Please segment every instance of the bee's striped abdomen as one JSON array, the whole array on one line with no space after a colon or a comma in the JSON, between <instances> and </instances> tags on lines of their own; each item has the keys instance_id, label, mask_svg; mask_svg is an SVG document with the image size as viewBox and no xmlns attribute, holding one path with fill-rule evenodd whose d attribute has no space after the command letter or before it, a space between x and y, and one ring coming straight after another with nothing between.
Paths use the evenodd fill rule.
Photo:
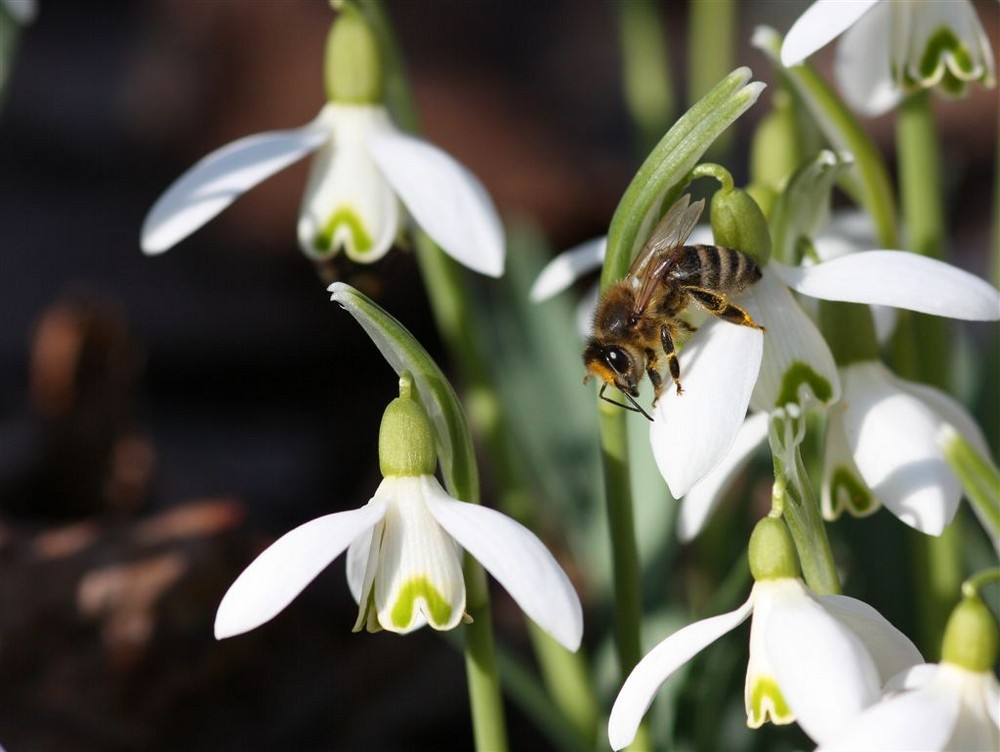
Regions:
<instances>
[{"instance_id":1,"label":"bee's striped abdomen","mask_svg":"<svg viewBox=\"0 0 1000 752\"><path fill-rule=\"evenodd\" d=\"M707 245L684 246L685 255L678 264L676 273L672 275L686 286L694 286L724 294L739 292L760 278L762 272L753 260L744 254L730 248Z\"/></svg>"}]
</instances>

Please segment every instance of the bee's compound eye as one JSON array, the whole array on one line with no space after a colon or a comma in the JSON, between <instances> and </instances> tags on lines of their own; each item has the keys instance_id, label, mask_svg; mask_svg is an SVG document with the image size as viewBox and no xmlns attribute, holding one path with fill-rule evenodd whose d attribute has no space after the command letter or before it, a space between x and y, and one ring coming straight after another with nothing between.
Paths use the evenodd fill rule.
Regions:
<instances>
[{"instance_id":1,"label":"bee's compound eye","mask_svg":"<svg viewBox=\"0 0 1000 752\"><path fill-rule=\"evenodd\" d=\"M629 371L630 365L629 357L622 348L615 347L609 347L605 352L606 361L610 367L618 373L624 375Z\"/></svg>"}]
</instances>

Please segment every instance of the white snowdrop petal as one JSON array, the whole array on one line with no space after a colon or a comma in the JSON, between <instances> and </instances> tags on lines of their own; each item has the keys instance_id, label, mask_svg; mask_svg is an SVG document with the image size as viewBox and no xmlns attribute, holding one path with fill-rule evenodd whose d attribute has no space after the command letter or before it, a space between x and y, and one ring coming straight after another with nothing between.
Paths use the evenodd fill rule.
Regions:
<instances>
[{"instance_id":1,"label":"white snowdrop petal","mask_svg":"<svg viewBox=\"0 0 1000 752\"><path fill-rule=\"evenodd\" d=\"M256 558L240 575L222 599L215 619L215 635L218 640L254 629L277 615L324 569L347 548L352 541L365 533L381 520L385 513L385 503L376 499L359 509L331 514L307 522L282 536Z\"/></svg>"},{"instance_id":2,"label":"white snowdrop petal","mask_svg":"<svg viewBox=\"0 0 1000 752\"><path fill-rule=\"evenodd\" d=\"M437 522L497 580L526 614L568 650L575 651L579 648L583 629L582 608L572 583L549 551L535 535L519 523L492 509L452 499L433 477L422 478L429 510Z\"/></svg>"},{"instance_id":3,"label":"white snowdrop petal","mask_svg":"<svg viewBox=\"0 0 1000 752\"><path fill-rule=\"evenodd\" d=\"M680 498L722 461L732 447L744 418L760 368L764 335L758 330L713 319L700 327L679 355L683 394L677 395L669 383L655 409L650 438L657 465L675 498Z\"/></svg>"},{"instance_id":4,"label":"white snowdrop petal","mask_svg":"<svg viewBox=\"0 0 1000 752\"><path fill-rule=\"evenodd\" d=\"M816 400L828 404L837 400L841 394L836 364L825 340L814 323L801 308L781 280L768 266L763 271L763 276L741 300L747 311L756 321L767 329L763 338L763 356L759 375L751 400L751 406L758 411L770 411L790 402L807 405Z\"/></svg>"},{"instance_id":5,"label":"white snowdrop petal","mask_svg":"<svg viewBox=\"0 0 1000 752\"><path fill-rule=\"evenodd\" d=\"M962 435L971 446L984 457L989 458L992 454L985 438L978 424L965 407L957 400L943 391L925 384L906 380L890 373L889 377L896 386L929 406L945 423L949 424Z\"/></svg>"},{"instance_id":6,"label":"white snowdrop petal","mask_svg":"<svg viewBox=\"0 0 1000 752\"><path fill-rule=\"evenodd\" d=\"M384 629L402 634L411 632L427 623L435 629L448 630L458 625L465 611L465 590L460 553L454 539L437 521L431 511L423 476L390 477L382 482L392 500L387 505L382 543L374 586L374 598L380 624Z\"/></svg>"},{"instance_id":7,"label":"white snowdrop petal","mask_svg":"<svg viewBox=\"0 0 1000 752\"><path fill-rule=\"evenodd\" d=\"M440 247L457 261L473 270L497 278L504 273L505 242L502 224L490 197L475 176L448 154L425 141L392 130L371 135L368 145L373 158L414 219Z\"/></svg>"},{"instance_id":8,"label":"white snowdrop petal","mask_svg":"<svg viewBox=\"0 0 1000 752\"><path fill-rule=\"evenodd\" d=\"M561 253L550 261L542 270L536 279L530 291L531 300L537 302L546 300L565 290L582 276L601 267L606 251L607 237L599 237L584 242Z\"/></svg>"},{"instance_id":9,"label":"white snowdrop petal","mask_svg":"<svg viewBox=\"0 0 1000 752\"><path fill-rule=\"evenodd\" d=\"M820 743L832 738L854 716L877 699L881 685L876 667L861 640L808 595L804 585L796 580L797 590L784 590L775 604L764 635L765 649L779 686L798 723L809 736Z\"/></svg>"},{"instance_id":10,"label":"white snowdrop petal","mask_svg":"<svg viewBox=\"0 0 1000 752\"><path fill-rule=\"evenodd\" d=\"M302 128L251 135L229 144L206 156L179 178L161 195L145 218L141 233L141 248L148 256L162 253L212 219L246 191L315 150L328 140L330 134L317 120Z\"/></svg>"},{"instance_id":11,"label":"white snowdrop petal","mask_svg":"<svg viewBox=\"0 0 1000 752\"><path fill-rule=\"evenodd\" d=\"M351 259L359 263L371 263L383 257L394 243L402 223L401 207L397 197L368 152L368 139L374 133L391 132L393 127L384 107L336 104L326 104L321 116L333 134L331 141L320 150L313 161L302 202L297 228L300 247L308 257L318 260L327 259L341 250Z\"/></svg>"},{"instance_id":12,"label":"white snowdrop petal","mask_svg":"<svg viewBox=\"0 0 1000 752\"><path fill-rule=\"evenodd\" d=\"M746 620L752 611L752 599L748 600L736 610L690 624L669 636L644 656L627 677L612 707L608 724L609 741L613 749L619 750L631 743L642 719L661 685L679 668L703 649Z\"/></svg>"},{"instance_id":13,"label":"white snowdrop petal","mask_svg":"<svg viewBox=\"0 0 1000 752\"><path fill-rule=\"evenodd\" d=\"M901 100L903 93L893 74L889 40L892 36L893 2L880 2L846 32L838 44L835 60L835 74L844 98L854 110L873 117L889 111Z\"/></svg>"},{"instance_id":14,"label":"white snowdrop petal","mask_svg":"<svg viewBox=\"0 0 1000 752\"><path fill-rule=\"evenodd\" d=\"M843 401L831 406L827 414L827 423L824 447L821 500L823 518L829 521L836 520L844 510L856 517L868 516L881 508L881 503L865 482L854 461L851 446L847 439L844 423L845 404Z\"/></svg>"},{"instance_id":15,"label":"white snowdrop petal","mask_svg":"<svg viewBox=\"0 0 1000 752\"><path fill-rule=\"evenodd\" d=\"M855 23L877 4L878 0L816 0L796 21L786 35L781 48L781 61L784 66L791 66L797 64L827 44Z\"/></svg>"},{"instance_id":16,"label":"white snowdrop petal","mask_svg":"<svg viewBox=\"0 0 1000 752\"><path fill-rule=\"evenodd\" d=\"M765 411L748 416L738 431L732 447L723 460L701 480L695 484L682 500L677 523L677 532L680 540L686 542L691 540L700 532L708 518L736 476L746 467L754 453L767 440L769 416Z\"/></svg>"},{"instance_id":17,"label":"white snowdrop petal","mask_svg":"<svg viewBox=\"0 0 1000 752\"><path fill-rule=\"evenodd\" d=\"M927 534L939 535L955 514L961 494L960 485L943 458L935 439L943 421L929 406L894 384L894 379L880 362L855 363L842 370L844 393L844 430L858 470L869 487L882 503L904 522Z\"/></svg>"},{"instance_id":18,"label":"white snowdrop petal","mask_svg":"<svg viewBox=\"0 0 1000 752\"><path fill-rule=\"evenodd\" d=\"M774 262L770 264L788 285L802 294L828 300L887 305L952 318L968 320L1000 320L1000 293L984 280L949 264L909 252L882 250L874 250L844 256L809 267L793 267Z\"/></svg>"},{"instance_id":19,"label":"white snowdrop petal","mask_svg":"<svg viewBox=\"0 0 1000 752\"><path fill-rule=\"evenodd\" d=\"M892 696L870 707L823 741L817 751L832 752L866 750L879 750L883 752L901 752L911 750L941 750L945 748L959 713L959 703L956 696L931 689L921 689Z\"/></svg>"},{"instance_id":20,"label":"white snowdrop petal","mask_svg":"<svg viewBox=\"0 0 1000 752\"><path fill-rule=\"evenodd\" d=\"M890 679L906 669L922 663L923 659L913 642L889 622L875 609L862 601L844 595L824 595L816 597L819 602L830 614L847 627L862 641L874 660L882 685L886 684Z\"/></svg>"},{"instance_id":21,"label":"white snowdrop petal","mask_svg":"<svg viewBox=\"0 0 1000 752\"><path fill-rule=\"evenodd\" d=\"M351 594L355 601L360 603L363 590L367 563L372 541L370 534L361 535L352 542L348 548L346 556L346 576Z\"/></svg>"}]
</instances>

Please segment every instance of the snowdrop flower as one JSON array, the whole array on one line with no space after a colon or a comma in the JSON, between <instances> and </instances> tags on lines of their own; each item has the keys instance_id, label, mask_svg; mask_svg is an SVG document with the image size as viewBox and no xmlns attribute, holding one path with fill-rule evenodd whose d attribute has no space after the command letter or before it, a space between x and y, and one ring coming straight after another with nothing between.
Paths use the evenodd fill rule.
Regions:
<instances>
[{"instance_id":1,"label":"snowdrop flower","mask_svg":"<svg viewBox=\"0 0 1000 752\"><path fill-rule=\"evenodd\" d=\"M696 622L667 637L635 666L618 694L609 718L609 741L615 750L628 746L661 684L676 670L710 644L752 616L745 694L748 727L757 728L769 720L780 725L796 721L814 738L828 738L839 726L876 700L882 684L899 671L923 660L913 644L871 607L855 599L838 595L817 596L799 579L797 559L783 520L765 517L756 527L750 541L750 565L755 581L749 599L735 611Z\"/></svg>"},{"instance_id":2,"label":"snowdrop flower","mask_svg":"<svg viewBox=\"0 0 1000 752\"><path fill-rule=\"evenodd\" d=\"M988 86L994 85L994 62L990 43L970 0L816 0L791 27L781 48L781 61L786 66L795 65L843 33L837 52L835 70L844 97L854 109L871 116L882 114L896 105L906 92L933 87L949 95L961 95L969 82L979 81Z\"/></svg>"},{"instance_id":3,"label":"snowdrop flower","mask_svg":"<svg viewBox=\"0 0 1000 752\"><path fill-rule=\"evenodd\" d=\"M499 581L526 614L570 651L578 649L582 634L582 608L569 579L542 543L527 529L499 512L450 497L433 475L436 465L433 430L423 408L409 396L409 382L401 382L401 396L389 405L383 418L379 441L380 464L384 479L367 505L357 509L328 515L309 521L281 537L248 566L228 590L219 607L215 625L216 638L230 637L255 628L277 615L332 561L347 550L347 575L350 588L360 607L355 629L384 630L405 634L427 624L440 631L455 628L464 616L466 596L461 564L463 547Z\"/></svg>"},{"instance_id":4,"label":"snowdrop flower","mask_svg":"<svg viewBox=\"0 0 1000 752\"><path fill-rule=\"evenodd\" d=\"M891 680L886 695L829 738L817 738L821 743L820 749L831 751L868 749L891 750L1000 750L1000 684L991 670L997 654L997 628L992 616L979 596L964 599L954 611L946 630L941 664L924 664L913 666Z\"/></svg>"},{"instance_id":5,"label":"snowdrop flower","mask_svg":"<svg viewBox=\"0 0 1000 752\"><path fill-rule=\"evenodd\" d=\"M22 25L32 23L37 15L37 2L34 0L0 0L0 6L17 22Z\"/></svg>"},{"instance_id":6,"label":"snowdrop flower","mask_svg":"<svg viewBox=\"0 0 1000 752\"><path fill-rule=\"evenodd\" d=\"M358 9L345 5L331 31L327 50L329 101L312 122L296 129L247 136L206 156L168 188L149 212L142 229L142 248L149 256L162 253L209 221L250 188L309 154L316 153L304 195L298 225L299 244L305 254L316 261L326 261L341 250L354 262L370 263L385 255L410 217L447 253L472 270L494 277L502 275L504 263L504 233L496 211L481 183L451 156L425 141L399 132L382 103L382 85L377 42Z\"/></svg>"}]
</instances>

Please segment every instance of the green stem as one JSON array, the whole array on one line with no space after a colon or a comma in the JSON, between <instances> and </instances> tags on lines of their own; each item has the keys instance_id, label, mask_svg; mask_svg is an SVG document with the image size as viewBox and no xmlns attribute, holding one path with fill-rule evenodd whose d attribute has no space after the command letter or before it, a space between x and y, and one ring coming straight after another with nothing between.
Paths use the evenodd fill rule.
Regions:
<instances>
[{"instance_id":1,"label":"green stem","mask_svg":"<svg viewBox=\"0 0 1000 752\"><path fill-rule=\"evenodd\" d=\"M945 459L958 478L967 497L992 540L1000 540L1000 473L992 462L974 449L964 437L956 432L943 439L939 439Z\"/></svg>"},{"instance_id":2,"label":"green stem","mask_svg":"<svg viewBox=\"0 0 1000 752\"><path fill-rule=\"evenodd\" d=\"M556 642L550 635L535 624L529 621L529 632L547 691L559 713L567 720L584 748L593 749L597 739L598 711L596 698L593 692L587 668L579 653L571 653Z\"/></svg>"},{"instance_id":3,"label":"green stem","mask_svg":"<svg viewBox=\"0 0 1000 752\"><path fill-rule=\"evenodd\" d=\"M687 43L687 101L692 102L702 97L735 66L736 4L733 0L692 0L688 7L689 16L688 21L689 31ZM728 132L721 135L710 148L709 155L716 158L729 152L733 136Z\"/></svg>"},{"instance_id":4,"label":"green stem","mask_svg":"<svg viewBox=\"0 0 1000 752\"><path fill-rule=\"evenodd\" d=\"M966 579L962 585L962 595L969 598L978 596L981 589L991 583L1000 582L1000 567L984 570Z\"/></svg>"},{"instance_id":5,"label":"green stem","mask_svg":"<svg viewBox=\"0 0 1000 752\"><path fill-rule=\"evenodd\" d=\"M674 107L674 93L670 73L670 66L664 37L665 31L658 3L653 0L629 0L612 4L616 11L619 31L622 81L625 105L637 134L641 153L646 153L659 139L669 126ZM719 78L729 70L725 68Z\"/></svg>"},{"instance_id":6,"label":"green stem","mask_svg":"<svg viewBox=\"0 0 1000 752\"><path fill-rule=\"evenodd\" d=\"M473 621L466 626L465 661L476 750L483 752L505 752L508 748L502 699L500 692L487 585L484 572L478 562L467 554L465 558L464 570L467 594L467 610Z\"/></svg>"},{"instance_id":7,"label":"green stem","mask_svg":"<svg viewBox=\"0 0 1000 752\"><path fill-rule=\"evenodd\" d=\"M915 638L923 655L931 662L940 658L941 639L963 576L961 520L956 518L939 536L921 536L914 540L912 552L915 574L917 632Z\"/></svg>"},{"instance_id":8,"label":"green stem","mask_svg":"<svg viewBox=\"0 0 1000 752\"><path fill-rule=\"evenodd\" d=\"M818 504L800 455L800 447L805 434L805 418L802 414L792 415L782 408L772 413L769 434L775 477L773 496L773 505L783 516L796 547L805 581L813 591L819 594L838 594L841 590L835 563Z\"/></svg>"}]
</instances>

